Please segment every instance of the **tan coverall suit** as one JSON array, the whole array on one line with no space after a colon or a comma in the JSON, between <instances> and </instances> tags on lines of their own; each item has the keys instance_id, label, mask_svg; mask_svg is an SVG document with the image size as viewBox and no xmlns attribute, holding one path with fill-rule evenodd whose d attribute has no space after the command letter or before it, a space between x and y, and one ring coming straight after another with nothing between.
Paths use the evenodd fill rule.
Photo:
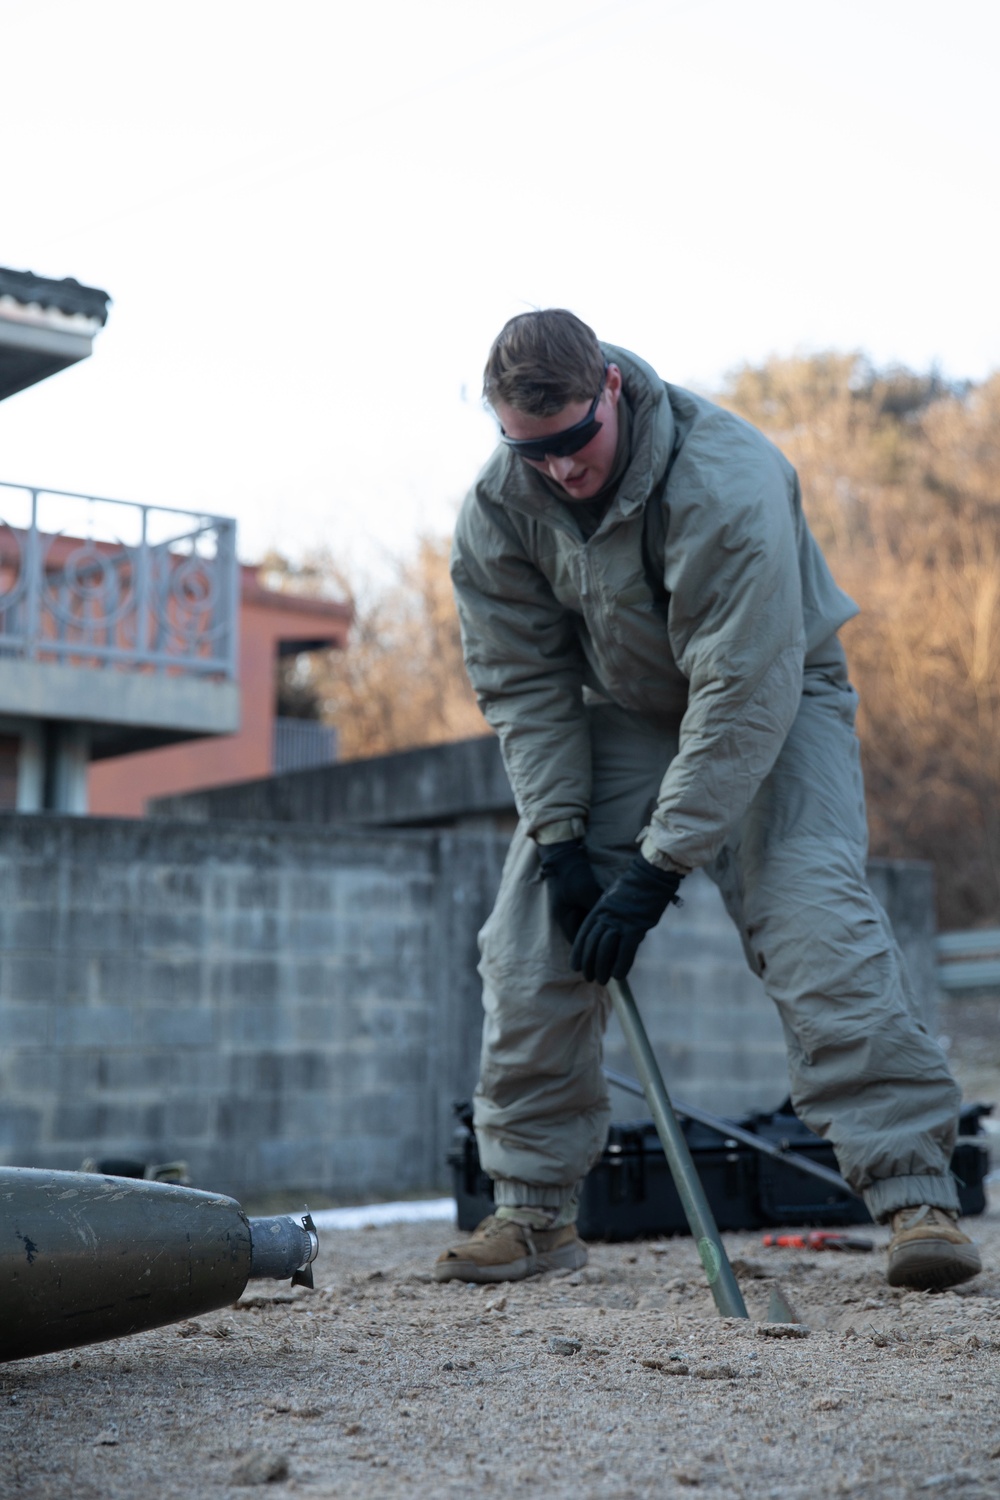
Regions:
<instances>
[{"instance_id":1,"label":"tan coverall suit","mask_svg":"<svg viewBox=\"0 0 1000 1500\"><path fill-rule=\"evenodd\" d=\"M856 701L836 632L857 608L835 585L804 519L796 473L774 446L740 418L659 379L648 364L607 344L604 355L621 368L632 443L627 467L608 511L589 538L540 476L502 445L486 465L460 512L452 563L467 666L482 709L498 734L520 817L494 910L481 935L485 1020L475 1122L480 1154L499 1203L565 1207L603 1148L611 1110L600 1062L609 997L569 968L569 944L550 916L534 838L583 836L599 880L607 885L639 848L653 864L683 872L702 866L717 884L742 937L748 961L779 1009L787 1042L793 1103L803 1121L832 1142L843 1174L879 1221L909 1205L960 1206L949 1166L960 1097L941 1050L916 1017L908 979L884 913L867 886L864 797L854 725Z\"/></svg>"}]
</instances>

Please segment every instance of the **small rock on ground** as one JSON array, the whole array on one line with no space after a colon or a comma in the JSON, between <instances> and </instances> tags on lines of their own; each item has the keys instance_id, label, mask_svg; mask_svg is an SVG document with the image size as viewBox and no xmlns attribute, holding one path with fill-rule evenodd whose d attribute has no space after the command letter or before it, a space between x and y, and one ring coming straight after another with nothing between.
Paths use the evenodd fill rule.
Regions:
<instances>
[{"instance_id":1,"label":"small rock on ground","mask_svg":"<svg viewBox=\"0 0 1000 1500\"><path fill-rule=\"evenodd\" d=\"M287 1478L289 1473L289 1464L287 1456L262 1450L256 1450L245 1455L235 1467L232 1474L232 1484L239 1486L252 1486L281 1481Z\"/></svg>"}]
</instances>

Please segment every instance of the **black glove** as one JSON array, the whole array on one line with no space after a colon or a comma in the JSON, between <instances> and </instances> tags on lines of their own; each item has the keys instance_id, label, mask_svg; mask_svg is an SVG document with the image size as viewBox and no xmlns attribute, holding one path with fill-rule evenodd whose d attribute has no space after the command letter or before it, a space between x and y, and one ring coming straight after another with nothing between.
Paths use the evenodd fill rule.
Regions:
<instances>
[{"instance_id":1,"label":"black glove","mask_svg":"<svg viewBox=\"0 0 1000 1500\"><path fill-rule=\"evenodd\" d=\"M679 904L677 893L682 877L675 872L658 869L638 853L623 873L608 889L584 921L575 940L571 956L571 967L581 971L588 980L606 984L610 978L623 979L628 975L643 937L659 920L669 903Z\"/></svg>"},{"instance_id":2,"label":"black glove","mask_svg":"<svg viewBox=\"0 0 1000 1500\"><path fill-rule=\"evenodd\" d=\"M538 849L542 878L547 882L550 914L569 942L573 942L585 917L601 898L602 889L596 879L581 838L549 844L539 844Z\"/></svg>"}]
</instances>

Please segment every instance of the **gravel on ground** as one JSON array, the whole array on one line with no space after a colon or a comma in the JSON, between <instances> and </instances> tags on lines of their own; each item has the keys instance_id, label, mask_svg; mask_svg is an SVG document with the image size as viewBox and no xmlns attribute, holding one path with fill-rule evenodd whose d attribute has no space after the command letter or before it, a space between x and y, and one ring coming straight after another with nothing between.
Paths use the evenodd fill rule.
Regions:
<instances>
[{"instance_id":1,"label":"gravel on ground","mask_svg":"<svg viewBox=\"0 0 1000 1500\"><path fill-rule=\"evenodd\" d=\"M990 1213L965 1222L983 1252L984 1273L964 1286L939 1294L893 1291L883 1281L886 1230L867 1230L881 1247L871 1255L764 1249L759 1233L724 1236L750 1312L750 1323L718 1318L690 1238L591 1246L589 1264L580 1271L487 1288L432 1282L430 1263L458 1235L444 1223L408 1224L323 1234L314 1291L252 1282L235 1307L126 1339L0 1366L0 1500L240 1500L252 1491L311 1500L538 1495L561 1500L637 1500L701 1496L708 1500L950 1500L1000 1496L1000 1180ZM1000 995L947 1001L940 1020L965 1098L1000 1099ZM765 1322L776 1289L800 1322ZM1000 1135L994 1130L994 1168L1000 1167Z\"/></svg>"},{"instance_id":2,"label":"gravel on ground","mask_svg":"<svg viewBox=\"0 0 1000 1500\"><path fill-rule=\"evenodd\" d=\"M432 1282L429 1264L457 1232L442 1224L412 1224L325 1235L313 1291L253 1282L235 1307L122 1340L0 1366L0 1496L49 1500L126 1500L208 1496L236 1500L253 1489L314 1500L521 1494L601 1500L697 1495L725 1500L815 1500L819 1497L995 1497L1000 1491L1000 1209L966 1222L983 1249L985 1272L963 1287L937 1294L892 1291L883 1280L884 1255L764 1249L757 1233L725 1236L751 1315L749 1323L717 1316L690 1238L593 1246L585 1269L487 1288ZM764 1322L776 1286L800 1321L794 1325Z\"/></svg>"}]
</instances>

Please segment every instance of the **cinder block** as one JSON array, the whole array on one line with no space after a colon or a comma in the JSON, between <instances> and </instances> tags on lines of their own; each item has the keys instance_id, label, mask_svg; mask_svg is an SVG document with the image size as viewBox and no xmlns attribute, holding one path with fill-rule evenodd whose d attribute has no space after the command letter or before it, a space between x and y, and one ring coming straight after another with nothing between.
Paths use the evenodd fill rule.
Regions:
<instances>
[{"instance_id":1,"label":"cinder block","mask_svg":"<svg viewBox=\"0 0 1000 1500\"><path fill-rule=\"evenodd\" d=\"M148 1051L133 1047L121 1052L109 1051L96 1054L96 1089L109 1094L155 1092L164 1095L174 1086L174 1055L168 1051Z\"/></svg>"},{"instance_id":2,"label":"cinder block","mask_svg":"<svg viewBox=\"0 0 1000 1500\"><path fill-rule=\"evenodd\" d=\"M410 1182L410 1190L429 1188L436 1182L443 1169L437 1154L431 1151L428 1133L422 1122L411 1134L401 1133L395 1142L396 1154L396 1172L402 1175L405 1170ZM449 1179L448 1188L452 1187Z\"/></svg>"},{"instance_id":3,"label":"cinder block","mask_svg":"<svg viewBox=\"0 0 1000 1500\"><path fill-rule=\"evenodd\" d=\"M89 1155L96 1149L109 1149L115 1143L124 1144L142 1154L151 1146L155 1149L156 1143L163 1139L164 1105L119 1101L115 1102L61 1102L55 1112L54 1133L58 1140L78 1142L81 1156Z\"/></svg>"},{"instance_id":4,"label":"cinder block","mask_svg":"<svg viewBox=\"0 0 1000 1500\"><path fill-rule=\"evenodd\" d=\"M336 1152L337 1130L335 1125L336 1105L329 1093L300 1090L286 1090L281 1093L280 1132L285 1140L300 1140L305 1136L326 1142L326 1150Z\"/></svg>"},{"instance_id":5,"label":"cinder block","mask_svg":"<svg viewBox=\"0 0 1000 1500\"><path fill-rule=\"evenodd\" d=\"M287 1009L276 1004L261 1004L243 1003L215 1010L220 1042L228 1046L254 1045L268 1047L278 1047L296 1042L295 1019Z\"/></svg>"},{"instance_id":6,"label":"cinder block","mask_svg":"<svg viewBox=\"0 0 1000 1500\"><path fill-rule=\"evenodd\" d=\"M360 1181L355 1182L354 1191L361 1191L361 1180L371 1182L370 1192L378 1195L417 1191L425 1188L437 1167L425 1155L409 1156L400 1151L403 1137L378 1139L370 1136L360 1138L356 1174ZM363 1166L365 1178L359 1178Z\"/></svg>"},{"instance_id":7,"label":"cinder block","mask_svg":"<svg viewBox=\"0 0 1000 1500\"><path fill-rule=\"evenodd\" d=\"M144 911L139 915L136 938L137 944L148 952L170 949L186 952L200 951L204 942L204 919L201 910L168 908Z\"/></svg>"},{"instance_id":8,"label":"cinder block","mask_svg":"<svg viewBox=\"0 0 1000 1500\"><path fill-rule=\"evenodd\" d=\"M333 903L332 882L330 875L321 876L306 874L291 873L286 879L287 907L289 911L301 913L306 912L327 913L331 912Z\"/></svg>"},{"instance_id":9,"label":"cinder block","mask_svg":"<svg viewBox=\"0 0 1000 1500\"><path fill-rule=\"evenodd\" d=\"M54 1122L54 1133L57 1140L76 1143L81 1157L89 1155L92 1148L101 1145L105 1138L105 1116L103 1106L95 1101L83 1102L66 1101L57 1103Z\"/></svg>"},{"instance_id":10,"label":"cinder block","mask_svg":"<svg viewBox=\"0 0 1000 1500\"><path fill-rule=\"evenodd\" d=\"M124 1006L75 1006L57 1009L54 1016L53 1041L57 1047L80 1047L113 1048L127 1047L132 1044L135 1016L131 1008Z\"/></svg>"},{"instance_id":11,"label":"cinder block","mask_svg":"<svg viewBox=\"0 0 1000 1500\"><path fill-rule=\"evenodd\" d=\"M9 1101L28 1099L34 1101L53 1098L60 1093L60 1066L62 1058L51 1049L19 1048L5 1050L0 1055L0 1097Z\"/></svg>"},{"instance_id":12,"label":"cinder block","mask_svg":"<svg viewBox=\"0 0 1000 1500\"><path fill-rule=\"evenodd\" d=\"M163 1091L166 1098L176 1093L193 1093L209 1099L216 1099L227 1090L228 1056L224 1046L217 1046L204 1050L184 1048L180 1050L162 1050L152 1055L163 1061L166 1072Z\"/></svg>"},{"instance_id":13,"label":"cinder block","mask_svg":"<svg viewBox=\"0 0 1000 1500\"><path fill-rule=\"evenodd\" d=\"M335 940L328 963L330 985L329 1000L334 1003L349 1003L358 1009L386 998L387 979L396 981L393 987L398 993L405 993L405 985L410 982L410 975L394 975L392 969L369 955L341 947Z\"/></svg>"},{"instance_id":14,"label":"cinder block","mask_svg":"<svg viewBox=\"0 0 1000 1500\"><path fill-rule=\"evenodd\" d=\"M414 1045L407 1045L401 1050L396 1059L396 1063L400 1071L414 1090L420 1090L433 1085L431 1073L431 1057L425 1041L422 1037L424 1027L420 1025L421 1039Z\"/></svg>"},{"instance_id":15,"label":"cinder block","mask_svg":"<svg viewBox=\"0 0 1000 1500\"><path fill-rule=\"evenodd\" d=\"M177 1149L185 1149L188 1144L194 1142L210 1142L215 1113L214 1103L189 1095L182 1098L170 1098L163 1102L163 1139L168 1142L176 1143Z\"/></svg>"},{"instance_id":16,"label":"cinder block","mask_svg":"<svg viewBox=\"0 0 1000 1500\"><path fill-rule=\"evenodd\" d=\"M231 1056L229 1060L230 1083L235 1092L246 1093L258 1091L277 1094L293 1094L303 1091L329 1089L331 1081L330 1059L323 1054L312 1051L255 1051Z\"/></svg>"},{"instance_id":17,"label":"cinder block","mask_svg":"<svg viewBox=\"0 0 1000 1500\"><path fill-rule=\"evenodd\" d=\"M216 1040L216 1018L213 1011L193 1006L180 1006L173 1008L152 1006L135 1013L136 1042L144 1046L196 1048L213 1046Z\"/></svg>"},{"instance_id":18,"label":"cinder block","mask_svg":"<svg viewBox=\"0 0 1000 1500\"><path fill-rule=\"evenodd\" d=\"M280 910L282 893L280 879L277 875L262 871L238 875L233 882L232 891L232 901L237 909L255 910L259 909Z\"/></svg>"},{"instance_id":19,"label":"cinder block","mask_svg":"<svg viewBox=\"0 0 1000 1500\"><path fill-rule=\"evenodd\" d=\"M142 1006L162 1004L188 1006L200 1003L203 997L204 978L201 956L176 955L169 957L160 956L152 957L145 953L140 958L138 977L138 992L134 997Z\"/></svg>"},{"instance_id":20,"label":"cinder block","mask_svg":"<svg viewBox=\"0 0 1000 1500\"><path fill-rule=\"evenodd\" d=\"M283 1089L293 1091L316 1091L328 1089L330 1085L330 1060L327 1055L313 1051L299 1051L282 1054L280 1061L280 1084Z\"/></svg>"},{"instance_id":21,"label":"cinder block","mask_svg":"<svg viewBox=\"0 0 1000 1500\"><path fill-rule=\"evenodd\" d=\"M137 882L135 878L137 867L130 862L123 865L105 860L94 860L83 864L71 862L65 872L65 890L70 905L79 907L110 906L122 909L137 909Z\"/></svg>"},{"instance_id":22,"label":"cinder block","mask_svg":"<svg viewBox=\"0 0 1000 1500\"><path fill-rule=\"evenodd\" d=\"M219 1141L225 1143L243 1143L269 1137L277 1137L279 1132L281 1109L281 1100L271 1095L251 1095L241 1096L230 1095L218 1101L214 1108L214 1131Z\"/></svg>"},{"instance_id":23,"label":"cinder block","mask_svg":"<svg viewBox=\"0 0 1000 1500\"><path fill-rule=\"evenodd\" d=\"M330 1045L341 1038L340 1018L338 1014L338 1008L332 1003L317 1005L296 1005L294 1013L294 1041L301 1043L311 1043L317 1045Z\"/></svg>"},{"instance_id":24,"label":"cinder block","mask_svg":"<svg viewBox=\"0 0 1000 1500\"><path fill-rule=\"evenodd\" d=\"M136 941L137 913L128 909L96 907L74 907L65 909L59 914L58 929L58 946L73 953L88 950L128 951L134 948Z\"/></svg>"},{"instance_id":25,"label":"cinder block","mask_svg":"<svg viewBox=\"0 0 1000 1500\"><path fill-rule=\"evenodd\" d=\"M136 952L120 953L101 952L92 958L94 992L102 1002L114 1005L140 1003L143 997L141 956Z\"/></svg>"},{"instance_id":26,"label":"cinder block","mask_svg":"<svg viewBox=\"0 0 1000 1500\"><path fill-rule=\"evenodd\" d=\"M243 909L228 918L223 927L219 924L213 928L218 940L224 940L227 947L232 953L261 952L271 952L284 949L287 945L287 935L277 913L269 911L254 911Z\"/></svg>"},{"instance_id":27,"label":"cinder block","mask_svg":"<svg viewBox=\"0 0 1000 1500\"><path fill-rule=\"evenodd\" d=\"M375 1139L397 1136L408 1129L412 1133L423 1120L426 1101L423 1091L401 1088L390 1092L382 1091L356 1098L350 1102L349 1113L354 1128Z\"/></svg>"},{"instance_id":28,"label":"cinder block","mask_svg":"<svg viewBox=\"0 0 1000 1500\"><path fill-rule=\"evenodd\" d=\"M154 863L150 866L137 860L139 900L143 909L199 910L206 897L206 872L201 864L178 866Z\"/></svg>"},{"instance_id":29,"label":"cinder block","mask_svg":"<svg viewBox=\"0 0 1000 1500\"><path fill-rule=\"evenodd\" d=\"M44 1003L25 1004L2 1002L0 1006L0 1046L7 1048L18 1048L26 1046L44 1046L52 1041L54 1007Z\"/></svg>"},{"instance_id":30,"label":"cinder block","mask_svg":"<svg viewBox=\"0 0 1000 1500\"><path fill-rule=\"evenodd\" d=\"M425 1017L421 1009L407 1002L405 997L389 999L381 1003L367 1003L363 1013L365 1030L376 1042L401 1047L423 1040L426 1033Z\"/></svg>"},{"instance_id":31,"label":"cinder block","mask_svg":"<svg viewBox=\"0 0 1000 1500\"><path fill-rule=\"evenodd\" d=\"M207 872L206 887L206 905L211 912L218 914L228 913L235 905L235 874L230 870L213 869Z\"/></svg>"},{"instance_id":32,"label":"cinder block","mask_svg":"<svg viewBox=\"0 0 1000 1500\"><path fill-rule=\"evenodd\" d=\"M261 958L251 961L234 959L229 966L229 994L236 1001L256 1001L275 1000L282 991L282 975L280 963L275 959Z\"/></svg>"},{"instance_id":33,"label":"cinder block","mask_svg":"<svg viewBox=\"0 0 1000 1500\"><path fill-rule=\"evenodd\" d=\"M313 1001L328 1001L331 993L331 978L328 964L321 959L312 959L300 960L297 955L290 962L287 969L287 980L290 994L298 1000Z\"/></svg>"},{"instance_id":34,"label":"cinder block","mask_svg":"<svg viewBox=\"0 0 1000 1500\"><path fill-rule=\"evenodd\" d=\"M185 1142L184 1155L188 1161L193 1186L200 1189L230 1195L247 1207L248 1196L262 1192L262 1186L248 1165L249 1152L245 1149L219 1145L213 1136L210 1142ZM249 1212L255 1212L251 1205Z\"/></svg>"},{"instance_id":35,"label":"cinder block","mask_svg":"<svg viewBox=\"0 0 1000 1500\"><path fill-rule=\"evenodd\" d=\"M290 1188L301 1187L306 1190L317 1180L317 1174L328 1167L330 1148L325 1140L286 1140L264 1139L257 1144L253 1153L253 1175L263 1189Z\"/></svg>"},{"instance_id":36,"label":"cinder block","mask_svg":"<svg viewBox=\"0 0 1000 1500\"><path fill-rule=\"evenodd\" d=\"M387 1058L374 1048L344 1045L329 1050L326 1054L329 1080L328 1085L331 1095L339 1099L351 1100L378 1089L389 1068Z\"/></svg>"},{"instance_id":37,"label":"cinder block","mask_svg":"<svg viewBox=\"0 0 1000 1500\"><path fill-rule=\"evenodd\" d=\"M732 1074L734 1079L753 1093L759 1108L771 1107L768 1101L773 1100L775 1107L790 1093L787 1057L783 1050L771 1052L747 1052L743 1054Z\"/></svg>"},{"instance_id":38,"label":"cinder block","mask_svg":"<svg viewBox=\"0 0 1000 1500\"><path fill-rule=\"evenodd\" d=\"M363 921L370 913L399 911L401 904L400 882L391 872L368 870L335 870L331 891L333 913L346 920L356 917Z\"/></svg>"},{"instance_id":39,"label":"cinder block","mask_svg":"<svg viewBox=\"0 0 1000 1500\"><path fill-rule=\"evenodd\" d=\"M52 906L17 906L4 913L4 944L7 949L50 949L54 944L56 921L56 908Z\"/></svg>"},{"instance_id":40,"label":"cinder block","mask_svg":"<svg viewBox=\"0 0 1000 1500\"><path fill-rule=\"evenodd\" d=\"M57 1001L66 998L62 981L64 974L64 966L57 955L51 952L22 952L4 955L2 967L2 978L5 997L20 1003Z\"/></svg>"},{"instance_id":41,"label":"cinder block","mask_svg":"<svg viewBox=\"0 0 1000 1500\"><path fill-rule=\"evenodd\" d=\"M0 869L0 882L5 886L4 901L8 905L37 903L50 907L54 906L59 878L59 867L53 863L21 860L13 864L6 861Z\"/></svg>"},{"instance_id":42,"label":"cinder block","mask_svg":"<svg viewBox=\"0 0 1000 1500\"><path fill-rule=\"evenodd\" d=\"M328 954L333 950L333 924L329 915L310 912L290 914L286 920L284 932L285 939L291 951L301 955Z\"/></svg>"},{"instance_id":43,"label":"cinder block","mask_svg":"<svg viewBox=\"0 0 1000 1500\"><path fill-rule=\"evenodd\" d=\"M57 1065L57 1087L59 1096L64 1099L77 1098L87 1095L100 1086L102 1053L89 1049L61 1049L56 1053Z\"/></svg>"},{"instance_id":44,"label":"cinder block","mask_svg":"<svg viewBox=\"0 0 1000 1500\"><path fill-rule=\"evenodd\" d=\"M223 1006L230 1000L230 967L227 948L220 953L212 946L202 968L202 980L203 992L206 1002L216 1006Z\"/></svg>"},{"instance_id":45,"label":"cinder block","mask_svg":"<svg viewBox=\"0 0 1000 1500\"><path fill-rule=\"evenodd\" d=\"M235 1094L247 1096L258 1094L276 1095L281 1090L281 1055L274 1051L257 1049L233 1055L229 1058L229 1072L230 1088Z\"/></svg>"},{"instance_id":46,"label":"cinder block","mask_svg":"<svg viewBox=\"0 0 1000 1500\"><path fill-rule=\"evenodd\" d=\"M35 1147L41 1137L44 1121L43 1110L22 1104L0 1103L0 1155L7 1164L24 1165L23 1161L13 1159L11 1153L20 1153Z\"/></svg>"}]
</instances>

